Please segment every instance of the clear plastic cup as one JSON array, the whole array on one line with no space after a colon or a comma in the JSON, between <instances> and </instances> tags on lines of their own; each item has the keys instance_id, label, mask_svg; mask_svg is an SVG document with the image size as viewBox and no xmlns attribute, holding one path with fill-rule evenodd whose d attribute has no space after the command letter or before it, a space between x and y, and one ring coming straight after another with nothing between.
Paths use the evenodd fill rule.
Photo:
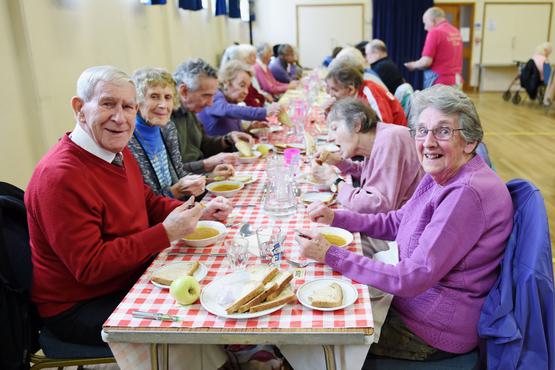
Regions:
<instances>
[{"instance_id":1,"label":"clear plastic cup","mask_svg":"<svg viewBox=\"0 0 555 370\"><path fill-rule=\"evenodd\" d=\"M231 269L235 271L239 270L243 270L246 268L249 254L248 251L248 240L242 237L237 236L232 239L225 242L225 244L227 255L227 261Z\"/></svg>"},{"instance_id":2,"label":"clear plastic cup","mask_svg":"<svg viewBox=\"0 0 555 370\"><path fill-rule=\"evenodd\" d=\"M260 258L263 264L278 265L282 255L282 246L285 239L285 234L281 232L280 228L276 226L261 226L256 231Z\"/></svg>"}]
</instances>

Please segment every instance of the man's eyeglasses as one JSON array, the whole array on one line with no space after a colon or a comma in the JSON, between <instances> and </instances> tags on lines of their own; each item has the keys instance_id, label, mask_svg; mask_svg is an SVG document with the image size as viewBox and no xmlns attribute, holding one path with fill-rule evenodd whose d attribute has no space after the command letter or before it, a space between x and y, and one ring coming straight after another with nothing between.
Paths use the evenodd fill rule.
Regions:
<instances>
[{"instance_id":1,"label":"man's eyeglasses","mask_svg":"<svg viewBox=\"0 0 555 370\"><path fill-rule=\"evenodd\" d=\"M410 132L413 138L418 139L423 139L427 136L429 131L431 131L434 137L438 140L448 140L452 138L455 131L461 131L465 129L454 129L446 126L436 127L432 129L428 129L421 126L414 129L411 129Z\"/></svg>"}]
</instances>

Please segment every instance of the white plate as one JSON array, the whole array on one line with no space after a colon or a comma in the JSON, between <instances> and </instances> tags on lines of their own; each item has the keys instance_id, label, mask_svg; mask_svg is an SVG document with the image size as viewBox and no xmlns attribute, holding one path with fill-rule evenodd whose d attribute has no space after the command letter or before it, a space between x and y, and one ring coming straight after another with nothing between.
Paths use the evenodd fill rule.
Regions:
<instances>
[{"instance_id":1,"label":"white plate","mask_svg":"<svg viewBox=\"0 0 555 370\"><path fill-rule=\"evenodd\" d=\"M301 201L305 203L306 204L310 204L316 201L320 201L329 205L335 204L336 200L334 194L335 196L335 194L331 192L307 192L301 195Z\"/></svg>"},{"instance_id":2,"label":"white plate","mask_svg":"<svg viewBox=\"0 0 555 370\"><path fill-rule=\"evenodd\" d=\"M276 132L283 131L283 127L279 126L270 126L269 129L270 127L270 132Z\"/></svg>"},{"instance_id":3,"label":"white plate","mask_svg":"<svg viewBox=\"0 0 555 370\"><path fill-rule=\"evenodd\" d=\"M233 279L236 273L232 273L212 282L202 289L200 300L202 306L209 312L217 316L226 318L237 319L248 319L263 316L269 314L278 310L285 306L285 304L274 307L270 309L252 313L240 313L228 314L225 307L218 303L221 298L226 281Z\"/></svg>"},{"instance_id":4,"label":"white plate","mask_svg":"<svg viewBox=\"0 0 555 370\"><path fill-rule=\"evenodd\" d=\"M194 272L193 276L196 280L200 282L204 277L206 277L208 271L207 267L203 264L199 262L199 268ZM151 280L151 283L155 286L161 289L169 289L170 285L165 285L155 282ZM171 264L178 263L183 263L181 262L175 262ZM163 265L165 266L159 267L162 268L168 265Z\"/></svg>"},{"instance_id":5,"label":"white plate","mask_svg":"<svg viewBox=\"0 0 555 370\"><path fill-rule=\"evenodd\" d=\"M323 227L319 227L315 230L319 233L324 234L331 234L336 235L346 240L345 244L341 245L337 245L337 247L343 248L347 246L353 242L354 238L352 233L342 228L325 226Z\"/></svg>"},{"instance_id":6,"label":"white plate","mask_svg":"<svg viewBox=\"0 0 555 370\"><path fill-rule=\"evenodd\" d=\"M306 307L316 310L323 311L332 311L345 308L353 304L358 298L358 293L353 285L346 281L334 278L321 278L304 283L297 291L296 295L300 303ZM325 308L312 306L309 298L316 290L324 288L334 282L339 284L342 288L343 292L343 303L341 306L330 308Z\"/></svg>"},{"instance_id":7,"label":"white plate","mask_svg":"<svg viewBox=\"0 0 555 370\"><path fill-rule=\"evenodd\" d=\"M251 157L245 157L239 156L239 162L244 164L247 163L252 163L256 161L257 159L261 157L261 153L257 151L253 150L252 152L253 156Z\"/></svg>"}]
</instances>

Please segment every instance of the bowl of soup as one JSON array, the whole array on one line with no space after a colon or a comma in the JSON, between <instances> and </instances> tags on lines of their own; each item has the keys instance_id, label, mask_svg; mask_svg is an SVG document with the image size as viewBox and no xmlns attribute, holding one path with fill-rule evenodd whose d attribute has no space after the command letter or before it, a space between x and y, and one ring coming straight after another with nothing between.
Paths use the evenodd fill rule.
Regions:
<instances>
[{"instance_id":1,"label":"bowl of soup","mask_svg":"<svg viewBox=\"0 0 555 370\"><path fill-rule=\"evenodd\" d=\"M261 154L259 151L253 150L251 154L249 155L245 155L242 153L239 154L239 162L242 163L252 163L258 159L261 155Z\"/></svg>"},{"instance_id":2,"label":"bowl of soup","mask_svg":"<svg viewBox=\"0 0 555 370\"><path fill-rule=\"evenodd\" d=\"M239 191L244 187L244 183L239 181L219 181L208 184L206 187L207 190L215 195L227 197L231 197Z\"/></svg>"},{"instance_id":3,"label":"bowl of soup","mask_svg":"<svg viewBox=\"0 0 555 370\"><path fill-rule=\"evenodd\" d=\"M225 225L219 222L213 221L202 220L197 223L198 224L193 232L185 236L183 239L186 245L193 247L204 247L215 243L223 239L227 231L227 229Z\"/></svg>"},{"instance_id":4,"label":"bowl of soup","mask_svg":"<svg viewBox=\"0 0 555 370\"><path fill-rule=\"evenodd\" d=\"M333 227L321 227L317 229L317 232L321 234L329 243L338 247L343 248L347 246L352 243L354 239L353 234L346 230L341 228Z\"/></svg>"}]
</instances>

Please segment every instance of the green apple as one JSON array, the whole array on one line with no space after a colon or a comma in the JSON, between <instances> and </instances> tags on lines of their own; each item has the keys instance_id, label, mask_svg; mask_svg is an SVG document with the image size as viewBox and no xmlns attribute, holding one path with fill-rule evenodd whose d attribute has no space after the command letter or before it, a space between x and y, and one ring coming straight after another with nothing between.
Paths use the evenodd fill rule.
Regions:
<instances>
[{"instance_id":1,"label":"green apple","mask_svg":"<svg viewBox=\"0 0 555 370\"><path fill-rule=\"evenodd\" d=\"M170 294L179 304L184 305L189 305L195 302L199 298L200 294L200 286L197 280L192 276L183 276L173 281L170 287Z\"/></svg>"}]
</instances>

